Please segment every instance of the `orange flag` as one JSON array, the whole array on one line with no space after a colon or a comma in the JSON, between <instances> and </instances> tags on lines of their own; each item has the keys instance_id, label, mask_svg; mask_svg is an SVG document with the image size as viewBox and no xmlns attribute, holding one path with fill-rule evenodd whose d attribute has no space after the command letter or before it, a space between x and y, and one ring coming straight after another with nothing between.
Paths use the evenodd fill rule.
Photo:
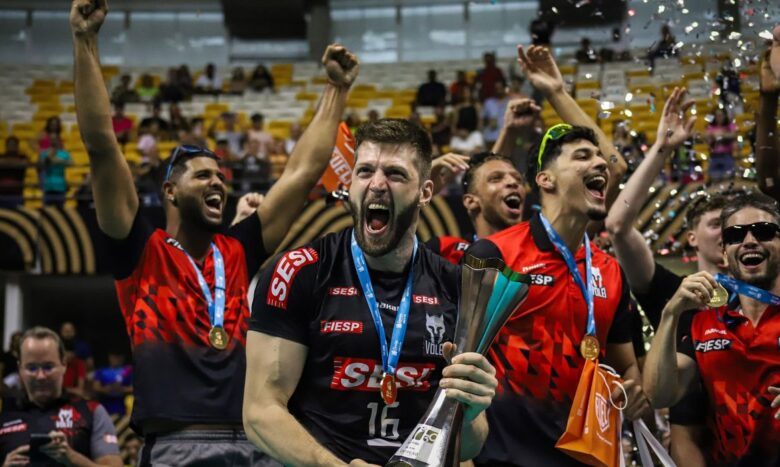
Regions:
<instances>
[{"instance_id":1,"label":"orange flag","mask_svg":"<svg viewBox=\"0 0 780 467\"><path fill-rule=\"evenodd\" d=\"M321 183L328 192L336 191L341 186L346 189L350 186L351 181L352 169L354 165L354 138L346 124L342 122L339 127L335 146L328 167L322 177Z\"/></svg>"}]
</instances>

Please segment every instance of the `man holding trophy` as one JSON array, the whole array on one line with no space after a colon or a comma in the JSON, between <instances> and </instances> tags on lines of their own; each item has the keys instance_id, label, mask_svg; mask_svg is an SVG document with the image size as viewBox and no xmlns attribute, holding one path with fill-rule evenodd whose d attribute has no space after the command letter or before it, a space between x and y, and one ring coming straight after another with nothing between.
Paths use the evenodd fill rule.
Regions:
<instances>
[{"instance_id":1,"label":"man holding trophy","mask_svg":"<svg viewBox=\"0 0 780 467\"><path fill-rule=\"evenodd\" d=\"M248 368L244 404L244 424L251 442L286 465L384 465L399 448L412 459L405 466L429 461L444 444L452 456L451 442L443 443L457 424L451 418L444 426L416 425L436 395L436 407L455 408L460 401L463 407L459 459L473 458L481 449L488 431L484 410L490 405L497 384L495 370L479 352L464 352L454 356L448 366L444 356L478 348L457 335L479 327L461 319L457 328L460 270L417 243L415 232L420 210L432 197L430 138L423 128L406 120L384 119L361 127L356 134L356 160L348 201L355 226L279 256L262 274L256 290L247 346ZM512 294L502 308L514 307L527 288L514 276ZM494 328L504 324L501 315L492 320ZM457 351L451 341L464 344Z\"/></svg>"}]
</instances>

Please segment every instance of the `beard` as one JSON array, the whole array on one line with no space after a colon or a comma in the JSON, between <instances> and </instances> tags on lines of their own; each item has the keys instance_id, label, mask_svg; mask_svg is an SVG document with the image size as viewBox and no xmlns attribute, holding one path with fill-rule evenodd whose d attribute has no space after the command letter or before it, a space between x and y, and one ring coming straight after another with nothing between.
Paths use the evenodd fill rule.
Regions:
<instances>
[{"instance_id":1,"label":"beard","mask_svg":"<svg viewBox=\"0 0 780 467\"><path fill-rule=\"evenodd\" d=\"M192 197L181 197L177 202L181 223L196 229L212 233L219 233L222 229L222 222L215 223L207 218L203 212L203 207L199 201Z\"/></svg>"},{"instance_id":2,"label":"beard","mask_svg":"<svg viewBox=\"0 0 780 467\"><path fill-rule=\"evenodd\" d=\"M419 195L414 201L407 206L402 208L395 216L391 215L388 221L387 230L380 238L371 238L366 236L364 228L365 224L365 209L350 200L350 205L353 221L356 240L358 244L366 255L374 257L381 257L394 250L400 242L403 236L407 231L415 220L417 214L419 199ZM391 204L391 214L394 210L395 205ZM370 202L364 202L362 206L367 206Z\"/></svg>"},{"instance_id":3,"label":"beard","mask_svg":"<svg viewBox=\"0 0 780 467\"><path fill-rule=\"evenodd\" d=\"M499 230L504 230L515 225L515 224L502 217L499 212L488 205L484 205L483 208L482 215L484 219L489 225L498 229ZM518 222L522 219L518 219L517 222Z\"/></svg>"},{"instance_id":4,"label":"beard","mask_svg":"<svg viewBox=\"0 0 780 467\"><path fill-rule=\"evenodd\" d=\"M593 221L602 221L606 218L608 214L605 208L594 208L592 207L587 209L586 214L589 219Z\"/></svg>"},{"instance_id":5,"label":"beard","mask_svg":"<svg viewBox=\"0 0 780 467\"><path fill-rule=\"evenodd\" d=\"M741 281L770 292L773 288L780 272L780 263L773 261L771 257L766 258L767 264L766 271L760 275L745 276L740 269L738 261L736 257L728 259L728 267L732 276Z\"/></svg>"}]
</instances>

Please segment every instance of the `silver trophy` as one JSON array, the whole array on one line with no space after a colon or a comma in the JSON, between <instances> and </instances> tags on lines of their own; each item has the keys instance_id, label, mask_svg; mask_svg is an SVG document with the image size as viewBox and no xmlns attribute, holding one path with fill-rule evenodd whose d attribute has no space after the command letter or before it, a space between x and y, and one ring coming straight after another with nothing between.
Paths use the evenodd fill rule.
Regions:
<instances>
[{"instance_id":1,"label":"silver trophy","mask_svg":"<svg viewBox=\"0 0 780 467\"><path fill-rule=\"evenodd\" d=\"M467 254L463 260L462 276L458 318L453 342L456 346L456 354L468 352L486 353L500 330L528 294L529 276L512 271L499 259L480 259ZM385 466L390 467L441 467L458 465L459 435L462 422L462 407L459 402L446 398L444 389L438 388L431 404L411 434Z\"/></svg>"}]
</instances>

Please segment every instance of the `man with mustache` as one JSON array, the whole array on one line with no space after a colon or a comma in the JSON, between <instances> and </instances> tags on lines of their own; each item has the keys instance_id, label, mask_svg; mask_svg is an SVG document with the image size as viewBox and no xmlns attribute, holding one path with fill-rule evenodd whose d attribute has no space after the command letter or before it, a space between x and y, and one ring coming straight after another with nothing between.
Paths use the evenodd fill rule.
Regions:
<instances>
[{"instance_id":1,"label":"man with mustache","mask_svg":"<svg viewBox=\"0 0 780 467\"><path fill-rule=\"evenodd\" d=\"M287 465L312 466L384 464L404 441L425 411L438 385L447 389L447 396L465 404L460 457L466 460L479 453L488 430L483 411L490 404L496 385L495 370L480 353L462 353L446 366L457 316L459 269L417 243L415 232L421 207L431 201L433 184L430 179L431 142L425 129L407 120L385 119L363 125L356 133L355 162L348 200L355 226L279 256L261 275L255 295L247 347L248 365L243 421L249 437L257 447Z\"/></svg>"},{"instance_id":2,"label":"man with mustache","mask_svg":"<svg viewBox=\"0 0 780 467\"><path fill-rule=\"evenodd\" d=\"M108 12L105 0L73 0L70 16L75 58L75 96L79 127L89 156L98 225L105 234L120 304L134 354L135 377L133 422L143 433L146 442L140 455L140 464L190 465L199 462L217 466L236 461L244 465L261 465L272 462L249 443L242 429L241 412L246 359L245 340L250 315L247 300L249 282L264 260L277 248L304 205L306 197L327 166L350 87L359 72L356 58L341 46L329 46L322 59L328 79L318 111L296 147L282 175L258 207L258 197L248 197L243 203L255 212L228 229L223 228L223 214L228 195L216 154L198 146L179 146L170 158L162 189L166 215L166 230L156 229L139 213L139 201L130 170L111 129L110 108L98 57L98 32ZM238 212L247 210L240 202Z\"/></svg>"},{"instance_id":3,"label":"man with mustache","mask_svg":"<svg viewBox=\"0 0 780 467\"><path fill-rule=\"evenodd\" d=\"M653 406L659 408L672 406L700 382L704 388L709 409L705 415L714 437L709 446L701 445L702 451L709 447L707 466L771 467L780 464L780 368L780 312L780 215L776 202L762 194L745 194L728 201L721 212L723 250L731 277L702 271L685 278L665 308L644 368L644 387ZM709 305L721 285L731 292L731 300L724 306Z\"/></svg>"}]
</instances>

